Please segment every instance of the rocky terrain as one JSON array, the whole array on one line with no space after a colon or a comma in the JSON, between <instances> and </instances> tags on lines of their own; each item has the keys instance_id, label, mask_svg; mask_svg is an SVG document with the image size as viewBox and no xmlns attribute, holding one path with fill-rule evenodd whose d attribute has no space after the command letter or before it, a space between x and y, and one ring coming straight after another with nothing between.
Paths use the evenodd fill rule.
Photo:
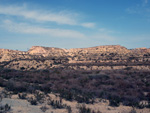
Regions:
<instances>
[{"instance_id":1,"label":"rocky terrain","mask_svg":"<svg viewBox=\"0 0 150 113\"><path fill-rule=\"evenodd\" d=\"M57 48L51 47L47 47L35 46L31 47L28 51L20 51L4 49L0 49L0 67L3 68L7 68L21 70L19 69L26 70L34 70L34 69L38 70L43 69L47 69L59 67L66 68L74 68L74 69L78 68L85 69L85 64L90 66L94 68L91 69L101 69L103 65L104 66L110 66L108 65L115 66L125 66L130 65L135 66L140 65L145 66L149 65L150 57L150 48L144 48L128 49L122 46L118 45L110 45L106 46L99 46L87 48L66 49Z\"/></svg>"}]
</instances>

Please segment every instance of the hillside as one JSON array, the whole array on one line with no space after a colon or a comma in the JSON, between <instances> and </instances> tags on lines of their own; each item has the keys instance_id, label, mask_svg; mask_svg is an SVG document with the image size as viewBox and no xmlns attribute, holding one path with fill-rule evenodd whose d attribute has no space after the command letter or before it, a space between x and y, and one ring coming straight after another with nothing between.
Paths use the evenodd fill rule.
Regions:
<instances>
[{"instance_id":1,"label":"hillside","mask_svg":"<svg viewBox=\"0 0 150 113\"><path fill-rule=\"evenodd\" d=\"M76 65L76 63L82 65L89 64L89 63L93 65L98 65L102 66L103 65L107 65L107 66L115 64L119 65L127 65L132 63L132 65L141 64L147 64L150 60L150 49L144 48L128 49L122 46L118 45L108 45L106 46L99 46L87 48L81 48L65 49L50 47L33 46L27 51L20 51L4 49L0 49L0 66L4 68L8 68L20 70L21 69L27 70L40 69L46 69L58 67L62 67L64 68L69 65Z\"/></svg>"}]
</instances>

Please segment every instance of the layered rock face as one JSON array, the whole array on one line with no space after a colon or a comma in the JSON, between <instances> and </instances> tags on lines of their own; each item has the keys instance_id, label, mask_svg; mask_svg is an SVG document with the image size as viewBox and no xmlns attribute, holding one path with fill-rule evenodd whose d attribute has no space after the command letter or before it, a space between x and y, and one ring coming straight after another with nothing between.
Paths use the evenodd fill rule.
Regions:
<instances>
[{"instance_id":1,"label":"layered rock face","mask_svg":"<svg viewBox=\"0 0 150 113\"><path fill-rule=\"evenodd\" d=\"M87 48L81 48L65 49L50 47L34 46L29 49L29 51L24 51L26 52L20 51L11 50L5 49L0 49L0 66L4 68L20 69L24 69L24 68L28 70L33 69L43 69L59 67L64 67L64 64L77 63L83 63L81 64L90 63L95 63L97 66L97 63L118 63L116 62L123 63L128 63L130 62L137 63L139 62L144 64L146 62L148 63L150 60L150 49L144 48L128 49L122 46L118 45L107 45L105 46L99 46Z\"/></svg>"}]
</instances>

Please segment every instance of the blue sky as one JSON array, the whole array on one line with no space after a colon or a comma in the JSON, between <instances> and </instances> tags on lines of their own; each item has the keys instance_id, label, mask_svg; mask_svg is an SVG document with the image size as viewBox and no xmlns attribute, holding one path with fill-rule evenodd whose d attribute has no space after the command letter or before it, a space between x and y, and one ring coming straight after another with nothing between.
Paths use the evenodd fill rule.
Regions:
<instances>
[{"instance_id":1,"label":"blue sky","mask_svg":"<svg viewBox=\"0 0 150 113\"><path fill-rule=\"evenodd\" d=\"M16 49L25 51L32 46L45 46L49 47L70 48L79 48L96 46L105 45L120 45L124 46L128 48L132 48L145 47L150 48L150 0L0 0L0 48L12 49L16 50Z\"/></svg>"}]
</instances>

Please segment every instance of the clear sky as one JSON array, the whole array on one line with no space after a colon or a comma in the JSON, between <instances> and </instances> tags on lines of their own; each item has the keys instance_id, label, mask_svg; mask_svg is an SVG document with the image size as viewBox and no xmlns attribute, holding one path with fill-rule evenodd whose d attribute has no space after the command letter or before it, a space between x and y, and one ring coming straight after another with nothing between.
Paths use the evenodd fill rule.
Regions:
<instances>
[{"instance_id":1,"label":"clear sky","mask_svg":"<svg viewBox=\"0 0 150 113\"><path fill-rule=\"evenodd\" d=\"M121 45L131 49L132 48L145 47L150 48L150 0L0 0L0 48L24 50L26 51L28 49L32 46L45 46L49 47L70 48L76 48L97 46L104 45Z\"/></svg>"}]
</instances>

